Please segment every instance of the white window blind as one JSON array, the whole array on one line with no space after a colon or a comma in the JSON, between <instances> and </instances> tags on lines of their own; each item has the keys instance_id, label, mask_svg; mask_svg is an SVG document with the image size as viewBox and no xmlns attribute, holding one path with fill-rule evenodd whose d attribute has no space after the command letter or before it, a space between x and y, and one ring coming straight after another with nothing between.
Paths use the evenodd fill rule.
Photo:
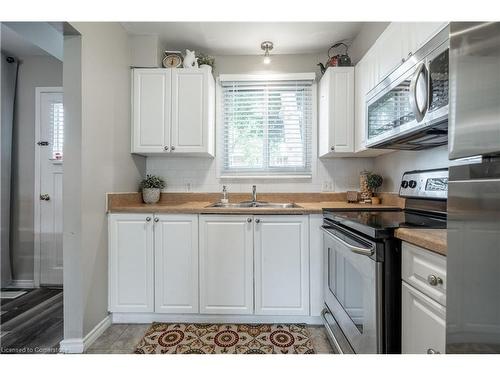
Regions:
<instances>
[{"instance_id":1,"label":"white window blind","mask_svg":"<svg viewBox=\"0 0 500 375\"><path fill-rule=\"evenodd\" d=\"M54 160L62 160L63 158L64 129L64 117L63 102L54 100L50 104L50 133L52 149L52 153L51 158Z\"/></svg>"},{"instance_id":2,"label":"white window blind","mask_svg":"<svg viewBox=\"0 0 500 375\"><path fill-rule=\"evenodd\" d=\"M278 80L253 78L244 80L221 80L221 90L223 135L222 176L242 176L311 175L313 103L313 79L282 79Z\"/></svg>"}]
</instances>

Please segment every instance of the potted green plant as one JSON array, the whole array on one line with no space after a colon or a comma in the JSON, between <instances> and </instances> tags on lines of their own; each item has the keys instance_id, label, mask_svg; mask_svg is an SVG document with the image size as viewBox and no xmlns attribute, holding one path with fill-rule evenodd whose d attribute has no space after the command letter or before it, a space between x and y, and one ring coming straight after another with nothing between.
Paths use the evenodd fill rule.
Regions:
<instances>
[{"instance_id":1,"label":"potted green plant","mask_svg":"<svg viewBox=\"0 0 500 375\"><path fill-rule=\"evenodd\" d=\"M215 65L215 59L214 57L207 54L202 53L198 53L200 54L197 54L197 58L198 64L200 68L206 67L210 67L210 69L213 69Z\"/></svg>"},{"instance_id":2,"label":"potted green plant","mask_svg":"<svg viewBox=\"0 0 500 375\"><path fill-rule=\"evenodd\" d=\"M369 173L367 176L367 186L372 193L373 196L376 193L377 189L380 188L383 182L383 178L379 175L374 173ZM379 204L380 202L380 198L374 196L371 199L373 204Z\"/></svg>"},{"instance_id":3,"label":"potted green plant","mask_svg":"<svg viewBox=\"0 0 500 375\"><path fill-rule=\"evenodd\" d=\"M161 177L148 174L145 179L141 181L140 187L142 191L143 201L148 204L152 204L158 202L160 198L161 189L163 189L166 185L165 181Z\"/></svg>"}]
</instances>

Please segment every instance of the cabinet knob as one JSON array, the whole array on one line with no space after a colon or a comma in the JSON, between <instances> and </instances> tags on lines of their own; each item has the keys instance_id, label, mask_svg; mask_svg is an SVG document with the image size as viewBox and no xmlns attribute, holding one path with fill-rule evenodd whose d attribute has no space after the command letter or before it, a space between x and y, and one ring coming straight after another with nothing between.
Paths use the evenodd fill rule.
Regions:
<instances>
[{"instance_id":1,"label":"cabinet knob","mask_svg":"<svg viewBox=\"0 0 500 375\"><path fill-rule=\"evenodd\" d=\"M331 146L330 149L332 151L334 151L335 147L333 146Z\"/></svg>"},{"instance_id":2,"label":"cabinet knob","mask_svg":"<svg viewBox=\"0 0 500 375\"><path fill-rule=\"evenodd\" d=\"M247 218L247 222L250 223L252 222L252 219L251 218Z\"/></svg>"},{"instance_id":3,"label":"cabinet knob","mask_svg":"<svg viewBox=\"0 0 500 375\"><path fill-rule=\"evenodd\" d=\"M257 224L261 222L261 220L260 219L256 219L255 221Z\"/></svg>"},{"instance_id":4,"label":"cabinet knob","mask_svg":"<svg viewBox=\"0 0 500 375\"><path fill-rule=\"evenodd\" d=\"M149 222L151 221L151 217L146 217L146 221Z\"/></svg>"},{"instance_id":5,"label":"cabinet knob","mask_svg":"<svg viewBox=\"0 0 500 375\"><path fill-rule=\"evenodd\" d=\"M441 354L440 352L435 350L431 348L430 347L427 351L427 354Z\"/></svg>"},{"instance_id":6,"label":"cabinet knob","mask_svg":"<svg viewBox=\"0 0 500 375\"><path fill-rule=\"evenodd\" d=\"M175 146L171 146L171 150L174 151L175 150Z\"/></svg>"},{"instance_id":7,"label":"cabinet knob","mask_svg":"<svg viewBox=\"0 0 500 375\"><path fill-rule=\"evenodd\" d=\"M427 278L428 283L433 286L439 285L443 284L443 280L439 277L435 275L429 275Z\"/></svg>"},{"instance_id":8,"label":"cabinet knob","mask_svg":"<svg viewBox=\"0 0 500 375\"><path fill-rule=\"evenodd\" d=\"M164 149L166 151L170 150L169 149L169 146L165 146Z\"/></svg>"},{"instance_id":9,"label":"cabinet knob","mask_svg":"<svg viewBox=\"0 0 500 375\"><path fill-rule=\"evenodd\" d=\"M154 220L154 222L159 222L159 218L157 217L155 217Z\"/></svg>"}]
</instances>

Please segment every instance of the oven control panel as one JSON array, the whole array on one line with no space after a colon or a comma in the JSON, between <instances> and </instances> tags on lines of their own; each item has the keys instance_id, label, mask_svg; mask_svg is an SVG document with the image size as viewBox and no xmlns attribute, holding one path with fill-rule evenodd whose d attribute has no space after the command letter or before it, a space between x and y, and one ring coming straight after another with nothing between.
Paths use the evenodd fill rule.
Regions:
<instances>
[{"instance_id":1,"label":"oven control panel","mask_svg":"<svg viewBox=\"0 0 500 375\"><path fill-rule=\"evenodd\" d=\"M399 195L402 197L411 198L445 199L447 199L448 187L448 170L446 167L445 169L421 170L405 172L403 175L399 191Z\"/></svg>"}]
</instances>

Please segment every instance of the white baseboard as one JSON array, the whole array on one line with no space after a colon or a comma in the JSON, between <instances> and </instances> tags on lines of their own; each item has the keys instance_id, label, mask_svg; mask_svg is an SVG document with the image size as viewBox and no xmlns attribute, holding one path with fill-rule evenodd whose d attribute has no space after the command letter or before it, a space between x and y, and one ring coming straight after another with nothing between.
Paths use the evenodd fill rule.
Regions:
<instances>
[{"instance_id":1,"label":"white baseboard","mask_svg":"<svg viewBox=\"0 0 500 375\"><path fill-rule=\"evenodd\" d=\"M127 323L131 324L136 323L168 322L177 323L187 322L194 323L239 323L243 324L280 323L302 323L316 325L324 324L320 316L274 316L240 315L219 315L197 314L172 314L150 313L113 313L111 318L113 323Z\"/></svg>"},{"instance_id":2,"label":"white baseboard","mask_svg":"<svg viewBox=\"0 0 500 375\"><path fill-rule=\"evenodd\" d=\"M34 280L12 280L7 287L8 288L14 288L27 289L31 289L35 288L35 284Z\"/></svg>"},{"instance_id":3,"label":"white baseboard","mask_svg":"<svg viewBox=\"0 0 500 375\"><path fill-rule=\"evenodd\" d=\"M104 333L104 332L112 323L110 314L108 315L100 322L82 339L72 339L64 340L60 342L60 353L79 354L84 353L87 348L101 335Z\"/></svg>"}]
</instances>

